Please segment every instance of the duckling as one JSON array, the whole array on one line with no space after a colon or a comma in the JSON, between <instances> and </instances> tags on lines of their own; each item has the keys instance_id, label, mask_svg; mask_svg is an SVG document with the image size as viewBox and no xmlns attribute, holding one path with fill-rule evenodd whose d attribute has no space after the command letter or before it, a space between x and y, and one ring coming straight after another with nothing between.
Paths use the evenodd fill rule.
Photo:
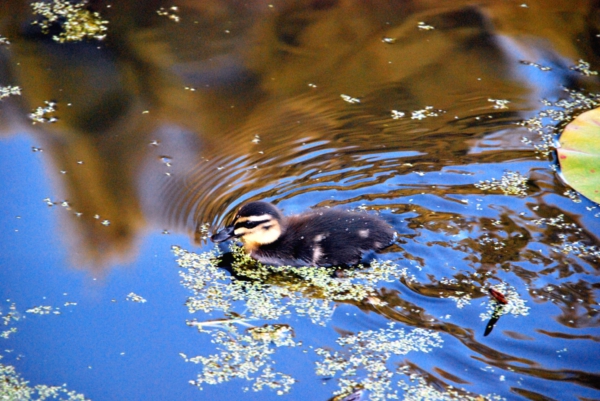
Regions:
<instances>
[{"instance_id":1,"label":"duckling","mask_svg":"<svg viewBox=\"0 0 600 401\"><path fill-rule=\"evenodd\" d=\"M329 209L319 209L298 215L285 217L278 208L267 202L257 201L242 205L235 217L233 223L210 237L216 244L237 237L243 242L245 251L252 257L260 262L271 265L312 266L353 265L359 263L364 252L372 250L378 251L388 246L393 239L394 231L387 223L377 217L368 214Z\"/></svg>"}]
</instances>

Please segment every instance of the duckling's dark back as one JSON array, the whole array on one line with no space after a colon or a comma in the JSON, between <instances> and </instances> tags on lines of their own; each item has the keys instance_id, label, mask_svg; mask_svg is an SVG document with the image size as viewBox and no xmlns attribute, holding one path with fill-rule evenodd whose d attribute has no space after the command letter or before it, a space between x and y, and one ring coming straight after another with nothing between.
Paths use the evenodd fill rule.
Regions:
<instances>
[{"instance_id":1,"label":"duckling's dark back","mask_svg":"<svg viewBox=\"0 0 600 401\"><path fill-rule=\"evenodd\" d=\"M254 253L258 259L273 263L280 259L284 264L301 265L352 265L360 262L363 252L370 250L380 250L388 246L393 238L393 229L386 223L377 217L364 213L349 212L332 209L322 209L295 216L291 216L285 220L284 232L278 240L271 244L262 246Z\"/></svg>"}]
</instances>

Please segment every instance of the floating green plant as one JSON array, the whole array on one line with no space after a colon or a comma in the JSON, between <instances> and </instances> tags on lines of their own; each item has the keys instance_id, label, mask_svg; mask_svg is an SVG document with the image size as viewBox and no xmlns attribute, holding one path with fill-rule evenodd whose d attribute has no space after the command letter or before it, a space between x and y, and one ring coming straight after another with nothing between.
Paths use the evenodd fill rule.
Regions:
<instances>
[{"instance_id":1,"label":"floating green plant","mask_svg":"<svg viewBox=\"0 0 600 401\"><path fill-rule=\"evenodd\" d=\"M504 295L508 303L500 308L497 308L497 302L492 300L488 303L486 312L479 315L482 321L488 320L495 316L498 317L503 315L510 314L515 317L522 316L528 316L530 308L525 305L526 301L521 298L515 288L506 283L501 283L490 287L494 290L499 292Z\"/></svg>"},{"instance_id":2,"label":"floating green plant","mask_svg":"<svg viewBox=\"0 0 600 401\"><path fill-rule=\"evenodd\" d=\"M495 179L482 181L474 185L478 188L485 191L501 191L506 195L527 196L527 184L528 178L517 172L507 171L503 175L499 181Z\"/></svg>"},{"instance_id":3,"label":"floating green plant","mask_svg":"<svg viewBox=\"0 0 600 401\"><path fill-rule=\"evenodd\" d=\"M582 194L595 202L600 204L600 109L596 108L581 114L566 126L560 137L560 145L557 150L559 162L561 167L563 176L568 184Z\"/></svg>"},{"instance_id":4,"label":"floating green plant","mask_svg":"<svg viewBox=\"0 0 600 401\"><path fill-rule=\"evenodd\" d=\"M336 342L343 348L339 352L323 348L319 348L315 350L322 359L316 363L316 374L323 376L341 376L339 383L339 390L335 392L336 395L351 394L357 389L364 389L369 391L371 401L378 401L393 398L398 398L397 392L394 388L394 381L395 373L387 367L393 356L404 355L410 352L430 352L433 348L442 346L443 341L439 333L429 330L418 328L407 333L402 329L395 329L392 323L389 328L377 330L363 331L353 335L340 337Z\"/></svg>"},{"instance_id":5,"label":"floating green plant","mask_svg":"<svg viewBox=\"0 0 600 401\"><path fill-rule=\"evenodd\" d=\"M0 363L0 400L21 401L35 400L39 401L55 399L65 401L87 401L84 396L73 391L69 391L65 386L56 386L38 385L30 387L29 382L25 380L18 374L13 366L7 365Z\"/></svg>"},{"instance_id":6,"label":"floating green plant","mask_svg":"<svg viewBox=\"0 0 600 401\"><path fill-rule=\"evenodd\" d=\"M17 86L6 86L4 87L0 87L0 100L6 98L10 96L16 96L21 95L21 88Z\"/></svg>"},{"instance_id":7,"label":"floating green plant","mask_svg":"<svg viewBox=\"0 0 600 401\"><path fill-rule=\"evenodd\" d=\"M86 9L88 2L85 0L74 4L67 0L54 0L51 2L35 2L31 4L34 14L40 15L42 19L33 22L34 25L39 25L44 33L48 33L52 25L60 23L62 30L59 35L54 35L52 39L60 43L80 41L84 39L92 39L101 40L105 38L106 34L108 21L103 20L98 12L92 12Z\"/></svg>"},{"instance_id":8,"label":"floating green plant","mask_svg":"<svg viewBox=\"0 0 600 401\"><path fill-rule=\"evenodd\" d=\"M85 401L87 400L83 395L67 389L65 385L59 386L38 385L32 386L18 374L15 367L7 364L1 363L2 355L0 355L0 400L15 401L25 401L34 400L38 401L49 400L74 401ZM14 303L12 303L5 314L0 308L0 321L2 326L6 328L15 322L20 320L20 315ZM27 313L50 314L52 307L37 307L27 310ZM7 339L12 334L17 332L16 327L12 327L7 330L0 332L0 338Z\"/></svg>"},{"instance_id":9,"label":"floating green plant","mask_svg":"<svg viewBox=\"0 0 600 401\"><path fill-rule=\"evenodd\" d=\"M276 319L294 312L301 316L309 316L314 323L322 325L330 319L337 301L360 302L369 298L377 298L377 283L413 279L405 268L389 261L374 261L368 266L351 270L344 270L340 276L335 268L272 266L263 265L250 258L240 247L232 246L233 262L231 266L233 276L217 265L219 256L213 252L198 254L188 252L179 247L172 247L178 259L178 263L184 270L180 272L183 285L194 294L185 302L190 312L202 311L206 312L221 311L225 313L234 312L236 303L240 303L246 308L245 317L249 319Z\"/></svg>"},{"instance_id":10,"label":"floating green plant","mask_svg":"<svg viewBox=\"0 0 600 401\"><path fill-rule=\"evenodd\" d=\"M233 379L244 379L253 383L252 387L253 391L261 391L264 387L276 390L280 395L288 392L295 381L291 376L274 370L272 366L276 363L272 358L276 347L293 347L297 345L293 338L293 331L286 325L268 325L250 328L244 333L239 333L233 324L224 324L225 330L211 331L212 341L216 345L220 352L207 356L197 356L189 358L184 354L180 354L186 361L202 365L202 370L191 384L196 385L201 389L204 384L217 384L229 381Z\"/></svg>"}]
</instances>

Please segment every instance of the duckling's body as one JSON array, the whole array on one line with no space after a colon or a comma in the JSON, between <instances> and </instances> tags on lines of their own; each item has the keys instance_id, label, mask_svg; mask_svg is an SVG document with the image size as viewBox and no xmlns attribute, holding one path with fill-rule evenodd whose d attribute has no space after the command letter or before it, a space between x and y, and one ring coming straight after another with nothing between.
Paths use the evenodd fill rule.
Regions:
<instances>
[{"instance_id":1,"label":"duckling's body","mask_svg":"<svg viewBox=\"0 0 600 401\"><path fill-rule=\"evenodd\" d=\"M266 202L251 202L241 207L232 224L212 237L213 242L220 242L233 238L241 238L247 253L252 257L265 264L300 266L307 265L318 266L341 265L352 265L360 262L363 253L370 250L380 250L388 246L392 240L394 232L390 226L382 220L369 214L343 211L334 209L321 209L285 218L274 205Z\"/></svg>"}]
</instances>

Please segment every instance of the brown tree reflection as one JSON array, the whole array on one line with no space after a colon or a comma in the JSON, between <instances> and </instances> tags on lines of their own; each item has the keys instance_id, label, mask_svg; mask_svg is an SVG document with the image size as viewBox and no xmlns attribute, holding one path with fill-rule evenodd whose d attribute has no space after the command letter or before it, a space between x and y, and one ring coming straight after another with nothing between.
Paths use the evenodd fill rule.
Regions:
<instances>
[{"instance_id":1,"label":"brown tree reflection","mask_svg":"<svg viewBox=\"0 0 600 401\"><path fill-rule=\"evenodd\" d=\"M422 169L435 172L445 166L508 160L528 155L524 147L513 153L496 150L469 156L469 142L518 119L519 114L496 112L486 106L487 98L512 98L517 110L534 106L542 88L514 73L513 57L528 56L514 51L514 47L526 49L535 60L541 52L553 66L578 52L571 38L590 30L583 11L564 24L561 3L531 3L527 12L492 2L456 2L442 9L437 2L397 1L311 1L279 3L274 8L261 1L242 6L234 2L184 2L179 9L179 24L156 13L162 2L121 2L118 8L96 0L91 5L111 23L106 42L56 43L27 23L33 19L29 6L19 1L6 1L1 9L11 46L4 49L6 81L23 87L23 100L15 102L10 119L27 123L27 114L46 100L57 100L59 123L34 127L33 134L52 160L49 174L62 189L56 200L67 200L80 217L67 213L70 237L88 260L99 262L111 255L127 255L141 227L149 224L195 232L200 224L217 222L244 198L264 196L284 198L314 190L370 188L375 184ZM447 112L433 122L390 119L390 110L416 111L429 104ZM355 107L339 99L343 93L361 99ZM436 29L427 32L416 27L423 19ZM171 169L160 164L159 156L172 156ZM592 2L578 1L579 10L591 9ZM544 29L560 22L564 29L560 32ZM110 221L110 227L99 226L96 216ZM490 115L493 124L479 120Z\"/></svg>"}]
</instances>

